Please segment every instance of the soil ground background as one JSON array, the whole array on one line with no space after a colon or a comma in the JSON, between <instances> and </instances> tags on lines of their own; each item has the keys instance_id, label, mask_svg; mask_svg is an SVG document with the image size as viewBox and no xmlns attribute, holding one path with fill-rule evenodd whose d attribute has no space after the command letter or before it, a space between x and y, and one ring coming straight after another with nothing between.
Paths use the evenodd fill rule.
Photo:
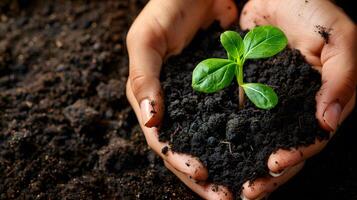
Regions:
<instances>
[{"instance_id":1,"label":"soil ground background","mask_svg":"<svg viewBox=\"0 0 357 200\"><path fill-rule=\"evenodd\" d=\"M149 150L132 111L126 99L124 88L128 71L128 63L125 46L125 35L132 21L146 2L139 0L78 1L31 1L23 0L15 1L5 0L0 2L0 199L199 199L165 168L161 160ZM357 199L357 169L355 141L356 141L357 115L356 109L325 150L320 154L307 162L305 167L299 175L272 195L268 199Z\"/></svg>"}]
</instances>

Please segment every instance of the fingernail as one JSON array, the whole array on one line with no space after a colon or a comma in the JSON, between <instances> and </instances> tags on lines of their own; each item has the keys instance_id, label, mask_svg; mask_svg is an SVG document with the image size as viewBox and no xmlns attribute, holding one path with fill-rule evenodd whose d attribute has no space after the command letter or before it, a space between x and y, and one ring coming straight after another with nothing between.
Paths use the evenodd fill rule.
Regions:
<instances>
[{"instance_id":1,"label":"fingernail","mask_svg":"<svg viewBox=\"0 0 357 200\"><path fill-rule=\"evenodd\" d=\"M269 171L269 174L273 177L278 177L284 174L288 169L289 168L284 168L286 169L279 171L281 172L275 172Z\"/></svg>"},{"instance_id":2,"label":"fingernail","mask_svg":"<svg viewBox=\"0 0 357 200\"><path fill-rule=\"evenodd\" d=\"M141 101L140 106L141 111L142 121L147 127L152 127L149 122L156 113L156 111L154 109L154 103L148 99L145 99Z\"/></svg>"},{"instance_id":3,"label":"fingernail","mask_svg":"<svg viewBox=\"0 0 357 200\"><path fill-rule=\"evenodd\" d=\"M342 110L341 106L338 102L334 102L330 104L329 104L326 109L323 115L323 119L328 126L333 130L330 131L334 131L337 129L339 122Z\"/></svg>"},{"instance_id":4,"label":"fingernail","mask_svg":"<svg viewBox=\"0 0 357 200\"><path fill-rule=\"evenodd\" d=\"M246 197L245 196L242 192L240 196L241 200L251 200Z\"/></svg>"},{"instance_id":5,"label":"fingernail","mask_svg":"<svg viewBox=\"0 0 357 200\"><path fill-rule=\"evenodd\" d=\"M262 194L257 198L254 200L260 200L265 199L267 194L265 193Z\"/></svg>"},{"instance_id":6,"label":"fingernail","mask_svg":"<svg viewBox=\"0 0 357 200\"><path fill-rule=\"evenodd\" d=\"M253 200L262 200L264 197L265 199L266 193L263 193L256 198ZM242 192L240 196L241 200L252 200L254 199L250 199L246 197L245 196Z\"/></svg>"}]
</instances>

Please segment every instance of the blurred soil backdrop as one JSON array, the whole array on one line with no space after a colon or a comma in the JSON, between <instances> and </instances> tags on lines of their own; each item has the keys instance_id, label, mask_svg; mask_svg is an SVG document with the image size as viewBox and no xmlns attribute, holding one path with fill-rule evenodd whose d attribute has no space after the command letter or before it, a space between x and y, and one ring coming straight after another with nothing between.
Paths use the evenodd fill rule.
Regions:
<instances>
[{"instance_id":1,"label":"blurred soil backdrop","mask_svg":"<svg viewBox=\"0 0 357 200\"><path fill-rule=\"evenodd\" d=\"M130 25L145 4L145 0L72 1L58 0L59 1L1 0L0 5L0 199L179 199L184 200L200 199L164 167L162 162L147 146L132 110L126 99L125 92L125 85L128 73L128 60L125 45L125 37ZM356 127L357 114L356 109L323 152L308 161L305 167L299 175L270 196L271 200L296 199L337 199L342 200L357 199ZM352 15L352 2L347 1L336 1Z\"/></svg>"}]
</instances>

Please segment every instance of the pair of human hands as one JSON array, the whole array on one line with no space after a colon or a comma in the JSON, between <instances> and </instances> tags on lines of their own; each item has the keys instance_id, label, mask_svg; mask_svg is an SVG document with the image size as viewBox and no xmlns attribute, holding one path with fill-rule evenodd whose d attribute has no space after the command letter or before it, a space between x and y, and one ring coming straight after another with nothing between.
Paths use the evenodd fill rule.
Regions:
<instances>
[{"instance_id":1,"label":"pair of human hands","mask_svg":"<svg viewBox=\"0 0 357 200\"><path fill-rule=\"evenodd\" d=\"M165 165L190 188L205 199L232 199L232 194L224 187L219 185L218 190L212 190L213 184L204 182L208 176L207 170L198 159L191 156L168 151L165 155L161 152L163 147L169 145L158 141L158 129L164 113L164 101L159 79L162 64L169 56L177 54L188 44L199 29L207 27L215 20L219 20L222 27L225 28L236 21L238 17L238 10L232 0L151 0L136 19L129 31L127 37L130 70L127 85L127 96L136 114L149 146L164 159ZM316 117L322 127L333 134L355 105L355 94L357 78L357 33L356 26L343 11L328 0L250 0L243 8L239 21L242 29L249 29L259 25L270 24L278 27L283 30L287 37L291 48L299 49L309 63L322 74L322 87L316 95ZM292 177L302 168L304 160L314 155L324 148L328 141L317 141L313 145L290 150L280 150L270 155L267 165L270 171L271 177L262 177L251 183L246 182L243 186L242 199L260 199L273 191ZM327 28L331 32L327 41L319 35L319 26Z\"/></svg>"}]
</instances>

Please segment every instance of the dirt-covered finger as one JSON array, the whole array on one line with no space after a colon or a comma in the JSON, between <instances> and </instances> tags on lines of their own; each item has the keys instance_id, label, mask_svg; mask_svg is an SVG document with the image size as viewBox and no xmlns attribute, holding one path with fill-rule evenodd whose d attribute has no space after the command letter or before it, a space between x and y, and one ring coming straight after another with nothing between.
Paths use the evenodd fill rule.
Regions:
<instances>
[{"instance_id":1,"label":"dirt-covered finger","mask_svg":"<svg viewBox=\"0 0 357 200\"><path fill-rule=\"evenodd\" d=\"M311 145L307 147L301 147L296 149L292 149L288 150L280 149L274 153L270 155L269 159L268 160L268 167L272 173L280 173L286 169L287 168L295 165L307 159L321 151L327 144L329 140L320 140L316 139L315 144Z\"/></svg>"},{"instance_id":2,"label":"dirt-covered finger","mask_svg":"<svg viewBox=\"0 0 357 200\"><path fill-rule=\"evenodd\" d=\"M279 186L284 184L285 183L295 175L303 168L304 164L303 162L297 165L290 168L286 170L286 172L282 175L278 177L270 177L260 178L252 182L247 181L247 182L243 184L243 187L242 196L246 198L247 199L260 199L277 189Z\"/></svg>"},{"instance_id":3,"label":"dirt-covered finger","mask_svg":"<svg viewBox=\"0 0 357 200\"><path fill-rule=\"evenodd\" d=\"M233 0L215 0L213 3L213 11L215 14L216 19L220 21L220 25L224 28L226 28L237 20L238 16L238 11L236 6ZM208 25L203 25L206 26Z\"/></svg>"},{"instance_id":4,"label":"dirt-covered finger","mask_svg":"<svg viewBox=\"0 0 357 200\"><path fill-rule=\"evenodd\" d=\"M172 165L165 161L165 166L172 172L186 185L196 193L203 198L209 200L218 200L216 199L225 200L229 200L234 198L227 188L218 185L210 184L205 183L201 184L193 180L185 174L179 171L174 167Z\"/></svg>"},{"instance_id":5,"label":"dirt-covered finger","mask_svg":"<svg viewBox=\"0 0 357 200\"><path fill-rule=\"evenodd\" d=\"M270 16L266 13L268 13L267 8L262 0L251 0L246 3L242 11L240 19L240 24L243 30L247 29L251 29L258 25L261 25L270 24L269 20Z\"/></svg>"}]
</instances>

